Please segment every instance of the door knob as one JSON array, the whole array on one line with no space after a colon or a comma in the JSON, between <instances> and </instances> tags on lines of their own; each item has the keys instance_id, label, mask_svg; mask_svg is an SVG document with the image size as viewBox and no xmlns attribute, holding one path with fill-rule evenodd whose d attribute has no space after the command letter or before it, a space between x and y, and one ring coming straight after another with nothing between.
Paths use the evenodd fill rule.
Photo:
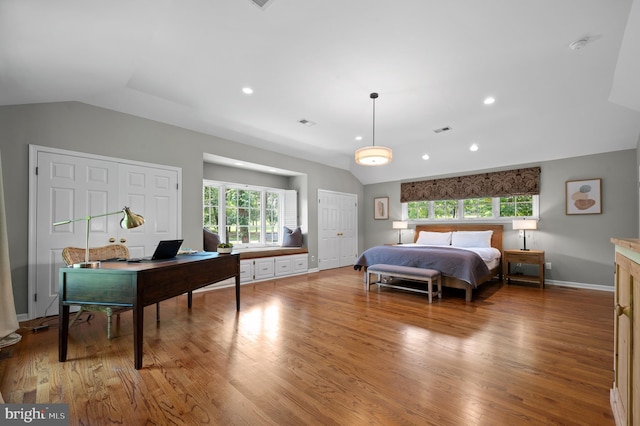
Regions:
<instances>
[{"instance_id":1,"label":"door knob","mask_svg":"<svg viewBox=\"0 0 640 426\"><path fill-rule=\"evenodd\" d=\"M615 308L615 312L617 316L625 315L630 318L631 316L631 310L629 306L624 307L619 304L616 304Z\"/></svg>"}]
</instances>

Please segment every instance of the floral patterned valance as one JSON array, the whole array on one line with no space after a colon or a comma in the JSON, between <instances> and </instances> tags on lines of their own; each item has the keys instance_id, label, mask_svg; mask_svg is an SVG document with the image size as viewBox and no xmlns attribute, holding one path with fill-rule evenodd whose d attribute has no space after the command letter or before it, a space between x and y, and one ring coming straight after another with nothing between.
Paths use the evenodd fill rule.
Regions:
<instances>
[{"instance_id":1,"label":"floral patterned valance","mask_svg":"<svg viewBox=\"0 0 640 426\"><path fill-rule=\"evenodd\" d=\"M500 197L518 195L539 195L540 167L519 169L440 179L401 183L401 202L458 199L489 197Z\"/></svg>"}]
</instances>

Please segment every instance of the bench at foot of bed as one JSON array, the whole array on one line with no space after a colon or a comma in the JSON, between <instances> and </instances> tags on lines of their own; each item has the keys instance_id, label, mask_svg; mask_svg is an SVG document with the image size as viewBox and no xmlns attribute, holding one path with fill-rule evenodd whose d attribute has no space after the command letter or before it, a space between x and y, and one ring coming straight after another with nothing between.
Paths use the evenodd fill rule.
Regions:
<instances>
[{"instance_id":1,"label":"bench at foot of bed","mask_svg":"<svg viewBox=\"0 0 640 426\"><path fill-rule=\"evenodd\" d=\"M365 274L365 287L368 292L370 285L375 284L386 287L395 288L423 293L427 293L429 302L432 303L433 287L436 283L438 299L442 297L441 282L441 276L440 272L436 270L404 266L384 264L375 264L367 267ZM425 290L386 283L382 281L382 276L397 278L413 281L427 282L427 289ZM379 275L377 281L372 282L370 278L371 274Z\"/></svg>"}]
</instances>

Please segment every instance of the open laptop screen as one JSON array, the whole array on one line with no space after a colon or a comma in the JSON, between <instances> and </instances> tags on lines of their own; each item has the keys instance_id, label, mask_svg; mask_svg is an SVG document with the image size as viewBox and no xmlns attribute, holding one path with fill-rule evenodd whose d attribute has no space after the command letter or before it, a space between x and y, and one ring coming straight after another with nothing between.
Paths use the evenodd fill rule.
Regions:
<instances>
[{"instance_id":1,"label":"open laptop screen","mask_svg":"<svg viewBox=\"0 0 640 426\"><path fill-rule=\"evenodd\" d=\"M176 256L184 240L182 239L178 239L174 240L161 240L158 244L155 251L150 260L170 259Z\"/></svg>"}]
</instances>

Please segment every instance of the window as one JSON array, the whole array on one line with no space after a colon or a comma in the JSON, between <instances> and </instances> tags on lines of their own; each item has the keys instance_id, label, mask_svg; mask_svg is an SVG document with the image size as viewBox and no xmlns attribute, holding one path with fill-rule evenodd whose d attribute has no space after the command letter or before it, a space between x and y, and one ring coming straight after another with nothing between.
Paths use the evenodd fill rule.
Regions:
<instances>
[{"instance_id":1,"label":"window","mask_svg":"<svg viewBox=\"0 0 640 426\"><path fill-rule=\"evenodd\" d=\"M284 190L269 188L264 188L220 182L205 181L203 187L203 222L204 226L219 234L222 240L238 246L265 245L279 244L281 237L279 231L283 225L280 221L281 213L284 207Z\"/></svg>"},{"instance_id":2,"label":"window","mask_svg":"<svg viewBox=\"0 0 640 426\"><path fill-rule=\"evenodd\" d=\"M463 200L464 214L464 218L489 218L493 217L493 204L491 196L484 198L479 198L467 199Z\"/></svg>"},{"instance_id":3,"label":"window","mask_svg":"<svg viewBox=\"0 0 640 426\"><path fill-rule=\"evenodd\" d=\"M403 203L404 215L410 220L455 220L496 219L518 217L538 217L538 209L539 195L523 195L522 196L494 197L477 198L457 200L416 201Z\"/></svg>"}]
</instances>

